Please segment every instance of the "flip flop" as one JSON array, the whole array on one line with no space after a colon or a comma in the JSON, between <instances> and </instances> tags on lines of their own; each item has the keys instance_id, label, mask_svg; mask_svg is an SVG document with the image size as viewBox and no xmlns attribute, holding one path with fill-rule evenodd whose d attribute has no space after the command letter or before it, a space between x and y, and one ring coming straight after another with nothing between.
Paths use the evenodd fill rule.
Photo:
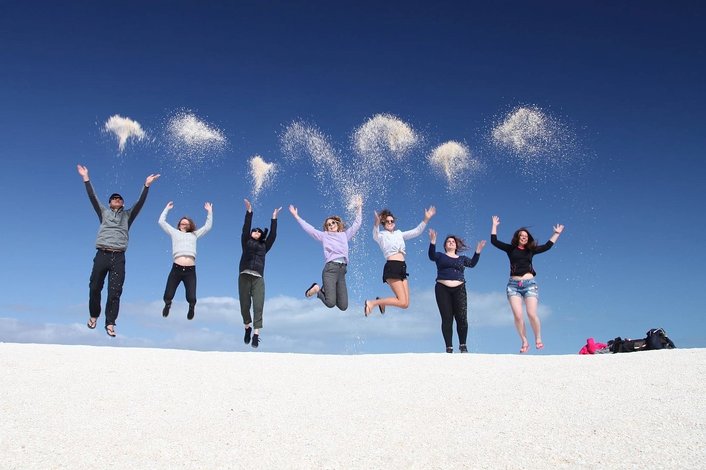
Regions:
<instances>
[{"instance_id":1,"label":"flip flop","mask_svg":"<svg viewBox=\"0 0 706 470\"><path fill-rule=\"evenodd\" d=\"M370 313L371 308L369 305L367 299L364 304L364 313L366 317L368 317Z\"/></svg>"},{"instance_id":2,"label":"flip flop","mask_svg":"<svg viewBox=\"0 0 706 470\"><path fill-rule=\"evenodd\" d=\"M315 281L305 292L305 296L308 298L314 295L314 294L309 295L309 293L317 284Z\"/></svg>"},{"instance_id":3,"label":"flip flop","mask_svg":"<svg viewBox=\"0 0 706 470\"><path fill-rule=\"evenodd\" d=\"M114 326L112 325L106 325L105 328L107 334L111 337L116 337L116 334L114 330Z\"/></svg>"},{"instance_id":4,"label":"flip flop","mask_svg":"<svg viewBox=\"0 0 706 470\"><path fill-rule=\"evenodd\" d=\"M536 344L536 349L540 350L543 349L544 346L542 341L537 341Z\"/></svg>"},{"instance_id":5,"label":"flip flop","mask_svg":"<svg viewBox=\"0 0 706 470\"><path fill-rule=\"evenodd\" d=\"M87 327L90 329L95 329L97 325L97 318L91 317L89 317L89 319L87 323Z\"/></svg>"},{"instance_id":6,"label":"flip flop","mask_svg":"<svg viewBox=\"0 0 706 470\"><path fill-rule=\"evenodd\" d=\"M526 353L529 349L529 344L527 343L523 343L522 347L521 345L520 353Z\"/></svg>"},{"instance_id":7,"label":"flip flop","mask_svg":"<svg viewBox=\"0 0 706 470\"><path fill-rule=\"evenodd\" d=\"M380 313L384 315L385 313L385 305L379 304L378 306ZM381 298L377 297L376 296L376 300L378 300Z\"/></svg>"}]
</instances>

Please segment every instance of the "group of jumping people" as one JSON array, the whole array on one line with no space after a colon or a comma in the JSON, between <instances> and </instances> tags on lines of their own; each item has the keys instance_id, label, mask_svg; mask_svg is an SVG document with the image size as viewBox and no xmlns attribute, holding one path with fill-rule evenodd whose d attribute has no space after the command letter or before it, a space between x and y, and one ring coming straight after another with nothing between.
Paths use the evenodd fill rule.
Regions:
<instances>
[{"instance_id":1,"label":"group of jumping people","mask_svg":"<svg viewBox=\"0 0 706 470\"><path fill-rule=\"evenodd\" d=\"M99 218L100 226L96 240L96 251L89 283L89 313L88 328L95 329L101 310L101 292L108 275L108 290L105 311L105 332L112 337L116 336L115 328L125 275L125 255L131 226L145 202L150 187L161 175L153 173L147 177L137 202L130 208L125 208L122 196L117 193L111 194L107 208L98 201L85 166L77 165L77 169L84 182L91 203ZM435 295L441 318L441 329L447 353L453 353L453 325L455 320L460 353L467 353L467 296L464 273L465 267L474 268L487 241L479 241L471 258L461 254L468 249L466 242L456 235L447 235L441 252L436 251L437 231L429 229L429 259L437 264ZM507 253L510 263L510 276L506 291L517 331L521 339L520 353L528 352L529 348L523 312L523 303L533 332L537 350L543 347L538 309L538 288L532 263L533 255L550 250L565 227L560 224L554 226L552 237L540 246L525 227L516 230L509 244L497 240L500 217L492 216L491 244ZM244 328L244 342L255 348L259 347L263 317L265 290L264 278L265 260L277 237L277 217L282 207L273 210L269 229L252 228L253 211L250 201L245 199L245 216L241 238L242 253L239 265L238 287L240 307ZM325 219L321 230L316 229L302 218L294 205L289 205L289 211L305 232L322 244L324 261L321 284L314 282L303 292L306 297L318 297L325 306L345 311L349 307L346 279L350 241L361 227L363 199L357 195L353 201L355 219L348 229L341 217L334 215ZM388 306L406 309L409 305L409 291L405 241L421 235L436 212L435 206L425 209L423 219L415 228L405 231L397 229L395 216L387 209L374 213L373 236L386 259L381 280L390 286L393 296L364 300L364 314L367 318L376 307L382 315ZM165 221L174 204L170 201L159 216L158 225L171 237L173 263L166 282L162 315L168 317L177 288L183 282L188 306L187 320L195 317L196 293L196 257L197 239L209 232L213 224L213 206L209 201L204 204L207 215L204 225L199 229L191 218L182 216L173 228Z\"/></svg>"}]
</instances>

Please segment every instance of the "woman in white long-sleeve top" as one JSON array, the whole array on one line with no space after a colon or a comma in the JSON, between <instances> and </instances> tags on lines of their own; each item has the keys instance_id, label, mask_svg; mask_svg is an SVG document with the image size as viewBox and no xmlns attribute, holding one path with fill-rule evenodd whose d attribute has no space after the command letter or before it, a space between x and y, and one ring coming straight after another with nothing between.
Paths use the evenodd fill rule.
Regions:
<instances>
[{"instance_id":1,"label":"woman in white long-sleeve top","mask_svg":"<svg viewBox=\"0 0 706 470\"><path fill-rule=\"evenodd\" d=\"M212 227L212 205L209 201L204 204L207 214L205 225L198 230L193 220L185 216L180 219L175 229L166 222L167 213L174 207L171 200L165 207L159 218L158 223L163 230L171 237L172 245L173 264L167 280L163 298L165 305L162 312L163 317L167 317L178 285L183 282L185 289L186 299L189 305L187 319L192 320L195 314L196 294L197 281L195 265L196 255L197 239L206 234Z\"/></svg>"},{"instance_id":2,"label":"woman in white long-sleeve top","mask_svg":"<svg viewBox=\"0 0 706 470\"><path fill-rule=\"evenodd\" d=\"M429 220L436 214L435 206L430 206L425 212L424 220L415 228L404 232L396 229L394 216L389 209L383 209L380 213L374 212L373 238L378 244L387 260L383 272L383 282L389 285L395 297L378 298L365 301L364 310L365 316L369 315L374 307L378 307L380 312L384 314L386 305L406 309L409 305L409 290L405 257L406 250L405 241L418 236L423 233ZM384 230L378 229L381 224Z\"/></svg>"}]
</instances>

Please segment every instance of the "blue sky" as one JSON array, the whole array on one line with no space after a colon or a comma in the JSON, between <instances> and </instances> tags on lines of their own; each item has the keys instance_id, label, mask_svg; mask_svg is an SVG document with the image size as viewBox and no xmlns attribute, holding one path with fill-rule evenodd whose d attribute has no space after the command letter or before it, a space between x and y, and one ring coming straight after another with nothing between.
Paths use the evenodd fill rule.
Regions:
<instances>
[{"instance_id":1,"label":"blue sky","mask_svg":"<svg viewBox=\"0 0 706 470\"><path fill-rule=\"evenodd\" d=\"M516 227L528 225L537 239L546 240L557 222L567 226L555 249L536 257L545 354L575 354L588 338L642 337L649 328L664 327L678 347L706 347L704 310L696 295L706 258L694 243L705 229L701 175L706 144L703 25L706 8L694 2L534 2L418 2L307 2L306 7L289 2L93 2L56 3L5 1L0 4L0 137L2 208L9 226L3 237L5 269L0 272L0 341L159 347L245 351L237 299L237 273L245 196L254 200L255 225L267 224L273 208L281 206L279 237L267 258L265 323L261 351L319 353L441 352L443 345L433 293L435 266L426 258L427 234L408 243L411 307L364 319L362 300L390 294L380 280L384 260L371 235L373 210L391 207L403 229L415 227L431 203L438 209L430 225L442 235L454 232L473 244L489 237L492 214L501 216L500 239L508 241ZM126 281L115 340L85 327L89 278L98 223L75 167L86 164L99 199L119 191L131 205L148 173L161 173L130 233ZM349 219L344 200L352 180L364 189L364 223L353 242L348 279L352 306L344 313L302 296L306 287L320 278L323 258L320 246L302 231L285 208L292 203L313 226L335 212ZM465 271L469 294L470 350L481 353L515 353L520 345L503 291L509 270L506 255L488 244L476 268ZM199 241L197 317L187 323L182 287L169 319L161 318L162 293L171 262L170 241L157 225L158 215L170 199L176 203L168 222L185 213L203 224L205 200L214 204L214 230ZM403 156L381 153L375 171L363 167L352 137L371 117L389 113L412 128L420 140ZM550 121L553 141L531 154L498 145L491 131L519 108L535 110ZM186 154L172 145L166 129L171 118L188 111L225 137L225 148ZM305 152L297 158L283 149L283 136L293 123L302 123L325 137L338 164L332 172ZM448 140L465 144L477 166L457 176L453 187L429 165L428 155ZM148 137L127 142L124 152L102 126L115 113L139 122ZM277 166L276 175L255 195L248 162L255 154Z\"/></svg>"}]
</instances>

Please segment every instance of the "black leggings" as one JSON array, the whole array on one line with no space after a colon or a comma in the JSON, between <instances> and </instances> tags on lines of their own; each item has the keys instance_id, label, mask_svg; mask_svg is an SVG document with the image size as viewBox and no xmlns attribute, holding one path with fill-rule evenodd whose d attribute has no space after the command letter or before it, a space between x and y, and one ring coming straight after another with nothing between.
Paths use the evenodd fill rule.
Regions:
<instances>
[{"instance_id":1,"label":"black leggings","mask_svg":"<svg viewBox=\"0 0 706 470\"><path fill-rule=\"evenodd\" d=\"M452 347L453 327L453 322L455 318L457 328L457 332L459 339L459 344L466 344L468 330L467 315L467 295L465 283L455 287L449 287L437 282L435 285L435 295L442 321L441 326L442 334L447 348Z\"/></svg>"},{"instance_id":2,"label":"black leggings","mask_svg":"<svg viewBox=\"0 0 706 470\"><path fill-rule=\"evenodd\" d=\"M197 282L195 266L182 266L174 263L168 277L163 297L165 304L170 305L175 295L178 285L182 282L184 283L186 300L192 308L196 303L196 290Z\"/></svg>"}]
</instances>

